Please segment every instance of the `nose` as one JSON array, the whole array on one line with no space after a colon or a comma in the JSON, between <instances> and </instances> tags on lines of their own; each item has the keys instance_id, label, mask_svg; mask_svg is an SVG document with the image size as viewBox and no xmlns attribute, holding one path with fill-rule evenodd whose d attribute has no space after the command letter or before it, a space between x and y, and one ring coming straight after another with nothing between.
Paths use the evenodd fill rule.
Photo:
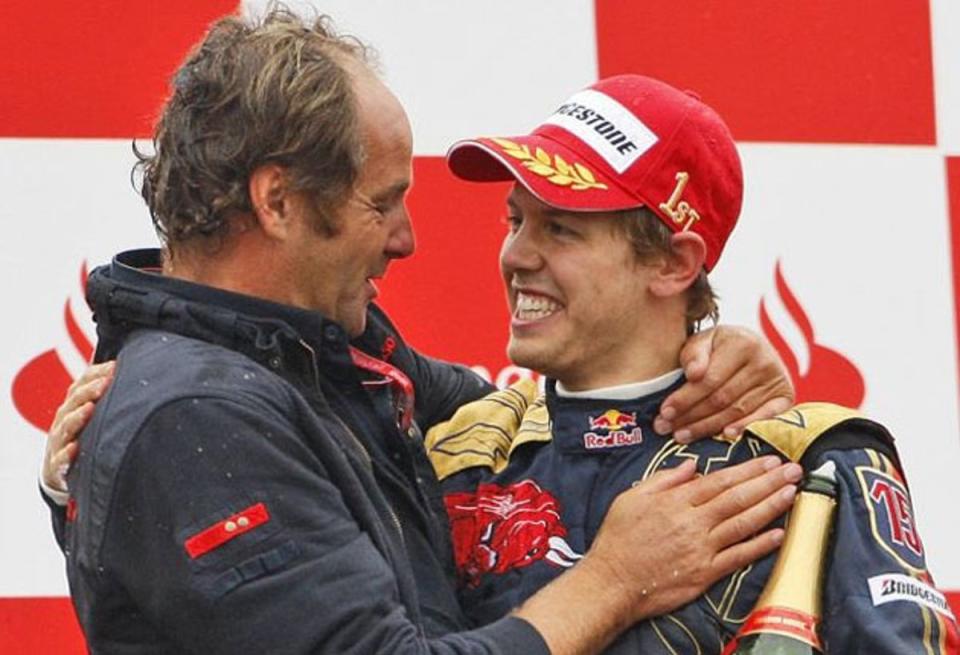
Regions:
<instances>
[{"instance_id":1,"label":"nose","mask_svg":"<svg viewBox=\"0 0 960 655\"><path fill-rule=\"evenodd\" d=\"M416 246L415 238L410 215L404 202L393 212L391 229L384 249L388 257L398 259L406 258L413 254Z\"/></svg>"},{"instance_id":2,"label":"nose","mask_svg":"<svg viewBox=\"0 0 960 655\"><path fill-rule=\"evenodd\" d=\"M506 235L502 245L500 255L500 266L504 274L510 274L520 271L531 271L539 269L543 264L543 260L533 237L528 229L524 226L517 231Z\"/></svg>"}]
</instances>

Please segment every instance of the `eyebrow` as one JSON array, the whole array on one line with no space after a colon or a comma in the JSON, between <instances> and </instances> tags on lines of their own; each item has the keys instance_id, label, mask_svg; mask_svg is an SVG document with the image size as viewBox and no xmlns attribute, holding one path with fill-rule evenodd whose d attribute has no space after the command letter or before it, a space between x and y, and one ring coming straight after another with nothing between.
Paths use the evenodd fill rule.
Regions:
<instances>
[{"instance_id":1,"label":"eyebrow","mask_svg":"<svg viewBox=\"0 0 960 655\"><path fill-rule=\"evenodd\" d=\"M372 196L371 200L375 202L381 202L402 195L411 188L411 183L408 179L394 184L380 192Z\"/></svg>"}]
</instances>

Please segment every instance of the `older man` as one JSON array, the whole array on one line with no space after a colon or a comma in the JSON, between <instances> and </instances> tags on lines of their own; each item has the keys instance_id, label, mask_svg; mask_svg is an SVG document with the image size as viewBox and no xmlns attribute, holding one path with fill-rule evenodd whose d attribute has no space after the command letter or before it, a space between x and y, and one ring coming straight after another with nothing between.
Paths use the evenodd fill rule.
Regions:
<instances>
[{"instance_id":1,"label":"older man","mask_svg":"<svg viewBox=\"0 0 960 655\"><path fill-rule=\"evenodd\" d=\"M411 255L415 241L403 201L411 182L411 133L403 108L364 62L362 47L333 35L322 21L310 26L281 10L255 24L231 18L219 21L179 70L155 135L155 154L142 156L143 192L166 250L125 252L91 274L88 291L98 324L97 360L117 359L113 382L86 430L68 480L71 495L58 521L75 608L93 652L352 652L525 653L593 652L633 622L695 598L711 582L774 548L783 534L778 530L752 535L786 508L798 468L768 458L692 482L692 466L665 474L627 494L608 520L612 526L577 567L512 615L471 631L454 596L452 557L442 499L422 446L419 426L431 427L490 388L466 369L430 360L406 346L373 300L391 260ZM640 581L654 579L667 556L647 538L655 529L671 532L671 575L661 579L659 594L642 595ZM55 447L56 458L72 447Z\"/></svg>"},{"instance_id":2,"label":"older man","mask_svg":"<svg viewBox=\"0 0 960 655\"><path fill-rule=\"evenodd\" d=\"M731 134L717 114L694 96L638 74L607 78L569 98L530 136L470 140L454 146L447 157L453 172L469 181L513 180L500 263L511 312L509 354L513 361L548 375L545 394L527 383L463 407L452 419L428 432L427 446L445 488L465 608L480 622L490 621L519 605L568 568L577 569L606 536L604 516L619 509L621 492L658 472L694 462L705 473L772 453L812 468L835 468L838 515L824 585L822 635L813 606L775 608L770 625L808 644L762 652L809 652L822 647L831 654L958 653L957 625L943 597L932 585L896 451L887 430L847 409L823 403L802 404L776 419L750 424L743 438L706 440L687 446L655 433L653 423L662 401L682 380L679 355L684 340L699 321L718 312L707 274L715 265L739 216L743 189L740 162ZM771 556L720 581L694 602L665 616L642 622L621 637L612 650L624 653L719 654L752 610L774 563ZM791 571L793 588L815 585L821 570ZM656 594L660 578L646 583L647 592ZM813 563L816 547L810 544L805 561Z\"/></svg>"}]
</instances>

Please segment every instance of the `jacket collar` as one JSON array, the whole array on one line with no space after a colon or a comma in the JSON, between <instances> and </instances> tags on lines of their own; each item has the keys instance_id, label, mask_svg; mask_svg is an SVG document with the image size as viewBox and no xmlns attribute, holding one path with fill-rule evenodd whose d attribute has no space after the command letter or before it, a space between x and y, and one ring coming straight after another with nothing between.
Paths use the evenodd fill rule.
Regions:
<instances>
[{"instance_id":1,"label":"jacket collar","mask_svg":"<svg viewBox=\"0 0 960 655\"><path fill-rule=\"evenodd\" d=\"M99 338L96 357L98 361L115 357L129 333L137 329L157 329L216 344L239 352L278 373L295 376L302 383L317 383L319 357L323 356L325 363L341 363L352 368L348 348L348 337L340 325L315 312L161 275L159 249L129 251L118 254L109 265L96 268L89 276L87 290L88 301L93 309Z\"/></svg>"}]
</instances>

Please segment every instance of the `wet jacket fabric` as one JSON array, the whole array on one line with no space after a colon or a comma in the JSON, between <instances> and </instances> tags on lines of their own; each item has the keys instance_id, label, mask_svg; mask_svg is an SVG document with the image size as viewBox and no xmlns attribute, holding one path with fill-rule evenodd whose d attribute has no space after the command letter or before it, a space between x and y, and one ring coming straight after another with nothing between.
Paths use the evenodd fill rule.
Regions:
<instances>
[{"instance_id":1,"label":"wet jacket fabric","mask_svg":"<svg viewBox=\"0 0 960 655\"><path fill-rule=\"evenodd\" d=\"M88 292L98 326L98 361L117 357L116 377L81 437L79 455L68 477L73 496L55 524L65 550L71 595L90 648L95 653L546 653L542 639L528 623L513 617L470 631L454 595L452 557L440 490L423 451L421 429L449 417L456 407L490 389L468 370L425 358L406 346L383 312L371 306L365 333L352 345L405 373L416 391L414 422L398 421L397 387L354 365L345 331L318 314L160 276L147 270L158 265L158 251L131 251L90 274Z\"/></svg>"},{"instance_id":2,"label":"wet jacket fabric","mask_svg":"<svg viewBox=\"0 0 960 655\"><path fill-rule=\"evenodd\" d=\"M532 383L521 384L465 406L448 422L436 426L427 436L428 452L441 478L452 529L463 606L480 622L500 617L571 566L589 549L604 515L615 497L637 481L692 458L702 474L770 453L801 462L808 471L831 459L837 466L838 505L825 579L821 636L826 653L836 655L957 654L957 627L943 596L932 584L908 494L889 433L881 426L842 407L821 403L801 405L775 419L753 423L739 440L708 439L685 446L656 434L651 427L661 402L680 382L662 391L630 400L559 397L550 381L541 395ZM752 610L774 565L774 554L718 582L697 600L669 614L637 624L608 650L617 653L719 655ZM653 580L671 575L669 570L649 572Z\"/></svg>"}]
</instances>

